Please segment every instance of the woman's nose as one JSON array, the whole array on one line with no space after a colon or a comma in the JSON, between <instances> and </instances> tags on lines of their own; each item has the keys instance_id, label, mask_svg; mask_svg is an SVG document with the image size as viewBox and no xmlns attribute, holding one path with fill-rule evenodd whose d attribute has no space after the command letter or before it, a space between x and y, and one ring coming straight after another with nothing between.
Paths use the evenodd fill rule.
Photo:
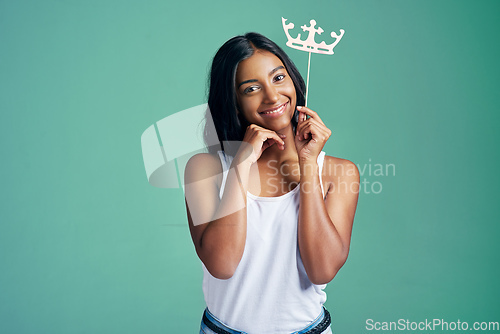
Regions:
<instances>
[{"instance_id":1,"label":"woman's nose","mask_svg":"<svg viewBox=\"0 0 500 334\"><path fill-rule=\"evenodd\" d=\"M270 104L275 103L278 101L279 101L279 94L276 88L277 87L269 86L265 88L265 102Z\"/></svg>"}]
</instances>

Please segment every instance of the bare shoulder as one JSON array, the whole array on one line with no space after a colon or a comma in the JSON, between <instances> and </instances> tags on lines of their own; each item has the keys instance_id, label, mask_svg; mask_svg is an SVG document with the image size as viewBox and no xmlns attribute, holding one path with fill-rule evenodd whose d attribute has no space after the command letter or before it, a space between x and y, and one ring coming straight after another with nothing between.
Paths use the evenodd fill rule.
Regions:
<instances>
[{"instance_id":1,"label":"bare shoulder","mask_svg":"<svg viewBox=\"0 0 500 334\"><path fill-rule=\"evenodd\" d=\"M355 181L359 180L359 172L358 168L355 163L349 160L331 156L325 156L324 164L322 174L326 179L330 181L341 180L350 180Z\"/></svg>"},{"instance_id":2,"label":"bare shoulder","mask_svg":"<svg viewBox=\"0 0 500 334\"><path fill-rule=\"evenodd\" d=\"M329 156L325 156L323 171L322 170L323 184L324 188L329 190L327 198L336 198L335 202L342 203L338 198L346 199L353 203L357 201L357 195L359 191L360 174L358 168L354 162L345 159Z\"/></svg>"},{"instance_id":3,"label":"bare shoulder","mask_svg":"<svg viewBox=\"0 0 500 334\"><path fill-rule=\"evenodd\" d=\"M219 157L215 155L207 153L200 153L191 157L188 161L186 165L185 172L185 179L186 183L197 181L210 178L222 174L222 166Z\"/></svg>"}]
</instances>

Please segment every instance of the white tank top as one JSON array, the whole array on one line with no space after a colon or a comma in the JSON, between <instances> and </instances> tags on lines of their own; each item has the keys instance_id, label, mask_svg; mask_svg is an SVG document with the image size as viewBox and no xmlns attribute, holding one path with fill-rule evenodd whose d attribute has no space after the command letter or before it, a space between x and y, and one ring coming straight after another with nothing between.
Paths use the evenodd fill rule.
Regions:
<instances>
[{"instance_id":1,"label":"white tank top","mask_svg":"<svg viewBox=\"0 0 500 334\"><path fill-rule=\"evenodd\" d=\"M327 296L323 290L327 285L315 285L309 280L302 262L298 247L297 230L300 192L298 184L292 191L277 197L260 197L247 192L247 231L245 247L241 260L233 276L226 280L217 279L210 274L204 265L203 291L207 307L213 315L228 326L249 333L290 333L305 327L319 316ZM218 151L223 169L223 178L219 194L222 198L228 170L233 158ZM321 172L325 153L321 152L317 161ZM324 194L320 173L321 188Z\"/></svg>"}]
</instances>

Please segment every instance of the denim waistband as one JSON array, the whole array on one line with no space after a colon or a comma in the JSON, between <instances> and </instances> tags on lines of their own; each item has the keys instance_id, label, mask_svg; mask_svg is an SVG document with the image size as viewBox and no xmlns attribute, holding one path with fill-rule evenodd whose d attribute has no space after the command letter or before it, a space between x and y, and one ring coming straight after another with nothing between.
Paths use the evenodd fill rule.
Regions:
<instances>
[{"instance_id":1,"label":"denim waistband","mask_svg":"<svg viewBox=\"0 0 500 334\"><path fill-rule=\"evenodd\" d=\"M331 318L329 312L323 307L321 314L309 325L305 328L299 331L294 332L291 334L319 334L326 330L331 323ZM239 331L229 327L221 322L206 308L203 315L202 322L210 329L214 332L220 334L248 334L242 331Z\"/></svg>"}]
</instances>

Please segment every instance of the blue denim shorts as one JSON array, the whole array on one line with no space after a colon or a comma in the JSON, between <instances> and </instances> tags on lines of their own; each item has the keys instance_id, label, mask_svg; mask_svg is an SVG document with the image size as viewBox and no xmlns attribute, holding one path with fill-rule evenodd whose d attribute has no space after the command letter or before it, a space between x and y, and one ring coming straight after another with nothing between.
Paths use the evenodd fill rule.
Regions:
<instances>
[{"instance_id":1,"label":"blue denim shorts","mask_svg":"<svg viewBox=\"0 0 500 334\"><path fill-rule=\"evenodd\" d=\"M230 327L224 324L219 320L206 308L203 315L202 322L201 320L200 334L217 334L221 333L226 334L247 334L246 332L240 331ZM298 331L291 333L292 334L332 334L330 325L331 321L330 315L324 307L321 314L310 324L306 327ZM321 329L319 328L324 328L321 332L317 332Z\"/></svg>"}]
</instances>

